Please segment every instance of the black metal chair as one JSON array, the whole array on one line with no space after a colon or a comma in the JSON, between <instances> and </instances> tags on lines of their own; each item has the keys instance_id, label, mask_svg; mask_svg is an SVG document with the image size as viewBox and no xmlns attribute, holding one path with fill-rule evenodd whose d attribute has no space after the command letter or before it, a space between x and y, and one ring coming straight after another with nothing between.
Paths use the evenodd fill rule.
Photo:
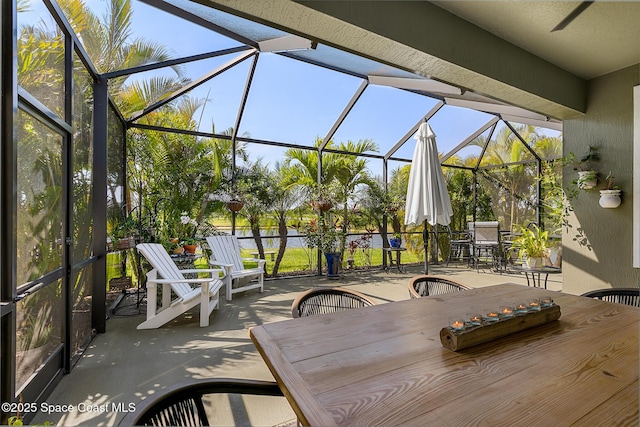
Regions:
<instances>
[{"instance_id":1,"label":"black metal chair","mask_svg":"<svg viewBox=\"0 0 640 427\"><path fill-rule=\"evenodd\" d=\"M596 298L605 301L639 307L640 307L640 288L608 288L606 289L601 289L588 292L581 295L585 297Z\"/></svg>"},{"instance_id":2,"label":"black metal chair","mask_svg":"<svg viewBox=\"0 0 640 427\"><path fill-rule=\"evenodd\" d=\"M128 413L118 425L123 426L206 426L210 425L203 401L203 396L216 393L273 396L284 396L276 382L239 379L214 378L214 379L195 380L170 387L136 404L135 410Z\"/></svg>"},{"instance_id":3,"label":"black metal chair","mask_svg":"<svg viewBox=\"0 0 640 427\"><path fill-rule=\"evenodd\" d=\"M292 303L292 317L296 318L328 313L376 305L376 304L362 293L341 288L318 288L309 290L299 295Z\"/></svg>"},{"instance_id":4,"label":"black metal chair","mask_svg":"<svg viewBox=\"0 0 640 427\"><path fill-rule=\"evenodd\" d=\"M447 258L446 266L448 266L452 259L464 260L466 258L467 262L470 263L471 257L471 240L469 235L469 231L452 231L450 227L447 227L448 229L450 248L449 246L449 255Z\"/></svg>"},{"instance_id":5,"label":"black metal chair","mask_svg":"<svg viewBox=\"0 0 640 427\"><path fill-rule=\"evenodd\" d=\"M422 275L411 278L408 287L410 296L412 299L435 295L445 294L455 292L472 289L470 287L446 278L436 276Z\"/></svg>"}]
</instances>

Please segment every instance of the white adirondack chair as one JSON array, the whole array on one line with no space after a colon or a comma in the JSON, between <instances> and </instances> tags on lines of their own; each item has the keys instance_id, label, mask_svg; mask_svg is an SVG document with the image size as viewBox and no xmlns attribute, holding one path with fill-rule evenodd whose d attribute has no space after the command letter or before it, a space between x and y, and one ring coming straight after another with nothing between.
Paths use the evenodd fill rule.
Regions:
<instances>
[{"instance_id":1,"label":"white adirondack chair","mask_svg":"<svg viewBox=\"0 0 640 427\"><path fill-rule=\"evenodd\" d=\"M233 294L253 289L260 289L261 293L263 289L264 268L266 260L255 258L242 258L240 252L240 247L236 236L230 235L207 236L206 241L210 248L211 252L210 264L224 268L226 274L223 280L226 286L226 299L230 301ZM244 261L250 261L259 263L256 268L245 268ZM258 281L246 284L246 280L254 280Z\"/></svg>"},{"instance_id":2,"label":"white adirondack chair","mask_svg":"<svg viewBox=\"0 0 640 427\"><path fill-rule=\"evenodd\" d=\"M147 273L147 319L136 328L139 329L153 329L161 326L199 304L200 304L200 326L205 327L209 325L209 317L212 311L219 306L219 291L225 284L218 278L223 271L219 269L198 269L180 270L173 261L162 245L153 243L142 243L135 246L151 265L153 269ZM203 278L185 278L186 273L209 273L211 277ZM162 303L161 308L157 309L157 284L162 284ZM172 291L178 297L171 301Z\"/></svg>"}]
</instances>

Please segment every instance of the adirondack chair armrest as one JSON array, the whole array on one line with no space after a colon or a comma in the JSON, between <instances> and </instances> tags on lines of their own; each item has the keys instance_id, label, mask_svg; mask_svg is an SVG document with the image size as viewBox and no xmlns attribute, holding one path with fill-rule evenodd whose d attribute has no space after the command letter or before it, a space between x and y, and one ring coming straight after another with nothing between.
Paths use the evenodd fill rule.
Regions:
<instances>
[{"instance_id":1,"label":"adirondack chair armrest","mask_svg":"<svg viewBox=\"0 0 640 427\"><path fill-rule=\"evenodd\" d=\"M233 264L219 262L215 260L210 260L209 263L210 265L215 266L219 266L226 270L233 267Z\"/></svg>"},{"instance_id":2,"label":"adirondack chair armrest","mask_svg":"<svg viewBox=\"0 0 640 427\"><path fill-rule=\"evenodd\" d=\"M213 280L218 280L218 278L213 278L209 277L207 278L200 278L184 279L177 281L174 279L155 279L146 281L149 283L166 284L170 284L178 282L181 283L194 283L199 284L211 282Z\"/></svg>"},{"instance_id":3,"label":"adirondack chair armrest","mask_svg":"<svg viewBox=\"0 0 640 427\"><path fill-rule=\"evenodd\" d=\"M222 269L185 269L179 271L183 274L196 273L212 273L212 277L216 278L213 274L218 273L218 277L221 273L224 277L225 271Z\"/></svg>"},{"instance_id":4,"label":"adirondack chair armrest","mask_svg":"<svg viewBox=\"0 0 640 427\"><path fill-rule=\"evenodd\" d=\"M242 258L242 261L255 262L259 263L258 264L258 267L262 267L266 264L266 260L258 258Z\"/></svg>"}]
</instances>

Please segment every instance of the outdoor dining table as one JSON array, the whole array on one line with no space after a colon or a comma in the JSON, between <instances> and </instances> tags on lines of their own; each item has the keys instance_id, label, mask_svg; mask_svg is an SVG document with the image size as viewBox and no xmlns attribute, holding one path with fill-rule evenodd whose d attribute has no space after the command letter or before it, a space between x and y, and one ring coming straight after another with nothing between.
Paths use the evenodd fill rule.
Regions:
<instances>
[{"instance_id":1,"label":"outdoor dining table","mask_svg":"<svg viewBox=\"0 0 640 427\"><path fill-rule=\"evenodd\" d=\"M343 425L388 426L410 425L421 426L495 426L638 425L639 364L638 337L640 314L638 308L514 284L503 284L442 295L381 304L371 307L265 324L251 328L250 336L303 425L320 426ZM560 308L562 316L557 320L455 352L441 345L439 333L452 319L500 306L543 296L551 296Z\"/></svg>"}]
</instances>

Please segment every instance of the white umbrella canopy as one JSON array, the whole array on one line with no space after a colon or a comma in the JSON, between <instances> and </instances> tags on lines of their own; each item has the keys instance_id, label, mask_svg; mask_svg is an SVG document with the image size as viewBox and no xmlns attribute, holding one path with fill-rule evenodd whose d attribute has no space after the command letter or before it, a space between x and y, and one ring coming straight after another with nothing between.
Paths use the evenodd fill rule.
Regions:
<instances>
[{"instance_id":1,"label":"white umbrella canopy","mask_svg":"<svg viewBox=\"0 0 640 427\"><path fill-rule=\"evenodd\" d=\"M405 225L418 225L424 222L425 238L425 274L428 274L428 239L426 223L433 225L440 224L446 226L450 224L453 211L446 183L439 160L435 134L428 123L422 123L415 135L416 142L408 184L405 212Z\"/></svg>"}]
</instances>

